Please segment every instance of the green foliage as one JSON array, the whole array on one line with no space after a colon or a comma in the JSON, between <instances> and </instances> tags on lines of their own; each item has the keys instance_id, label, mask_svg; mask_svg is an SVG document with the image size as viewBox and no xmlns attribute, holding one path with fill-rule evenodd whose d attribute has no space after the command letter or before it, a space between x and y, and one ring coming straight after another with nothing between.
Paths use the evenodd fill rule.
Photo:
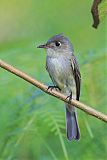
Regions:
<instances>
[{"instance_id":1,"label":"green foliage","mask_svg":"<svg viewBox=\"0 0 107 160\"><path fill-rule=\"evenodd\" d=\"M107 0L103 0L100 5L99 8L99 12L101 22L107 15Z\"/></svg>"},{"instance_id":2,"label":"green foliage","mask_svg":"<svg viewBox=\"0 0 107 160\"><path fill-rule=\"evenodd\" d=\"M36 48L37 45L45 42L50 37L55 34L62 32L70 38L74 46L76 56L80 65L82 77L81 96L81 101L93 107L98 110L107 114L106 100L107 98L107 63L106 65L107 57L107 50L105 38L105 32L106 22L101 23L97 31L94 30L91 26L91 13L89 13L91 4L90 1L83 0L82 3L74 0L70 1L59 0L53 2L49 0L45 1L36 0L28 1L22 0L16 1L13 0L9 1L0 1L0 58L4 60L27 73L33 77L48 85L51 83L48 75L45 69L45 52ZM66 137L66 127L65 122L64 103L43 93L38 89L32 86L24 81L0 68L0 160L17 160L21 159L28 160L51 160L49 159L58 160L91 160L95 159L102 160L106 160L107 150L107 125L103 122L92 117L78 110L79 123L81 130L81 140L78 142L75 141L69 142Z\"/></svg>"}]
</instances>

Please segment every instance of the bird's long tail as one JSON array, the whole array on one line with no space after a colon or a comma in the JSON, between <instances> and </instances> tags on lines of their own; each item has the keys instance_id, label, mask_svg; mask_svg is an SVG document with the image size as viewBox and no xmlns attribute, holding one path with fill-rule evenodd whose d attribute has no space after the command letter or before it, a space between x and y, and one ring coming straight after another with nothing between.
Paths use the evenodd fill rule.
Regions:
<instances>
[{"instance_id":1,"label":"bird's long tail","mask_svg":"<svg viewBox=\"0 0 107 160\"><path fill-rule=\"evenodd\" d=\"M71 140L73 139L78 140L80 139L80 131L77 118L77 114L75 108L73 107L69 107L68 103L67 105L66 103L66 122L67 136L68 140L72 141Z\"/></svg>"}]
</instances>

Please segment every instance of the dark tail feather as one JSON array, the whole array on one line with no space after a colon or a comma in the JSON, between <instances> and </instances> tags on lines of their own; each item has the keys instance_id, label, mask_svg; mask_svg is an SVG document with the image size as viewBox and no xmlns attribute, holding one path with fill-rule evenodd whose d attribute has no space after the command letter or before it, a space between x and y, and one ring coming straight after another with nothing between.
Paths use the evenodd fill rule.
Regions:
<instances>
[{"instance_id":1,"label":"dark tail feather","mask_svg":"<svg viewBox=\"0 0 107 160\"><path fill-rule=\"evenodd\" d=\"M78 124L77 117L77 113L74 111L76 110L74 110L70 112L67 108L66 106L66 121L67 135L68 140L72 141L71 140L73 139L78 140L80 139L80 130Z\"/></svg>"}]
</instances>

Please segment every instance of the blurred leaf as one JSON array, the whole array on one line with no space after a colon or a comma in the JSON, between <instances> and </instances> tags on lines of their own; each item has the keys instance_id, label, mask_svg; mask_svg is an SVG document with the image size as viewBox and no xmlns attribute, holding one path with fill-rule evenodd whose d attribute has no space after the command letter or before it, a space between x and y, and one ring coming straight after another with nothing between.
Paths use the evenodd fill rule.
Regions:
<instances>
[{"instance_id":1,"label":"blurred leaf","mask_svg":"<svg viewBox=\"0 0 107 160\"><path fill-rule=\"evenodd\" d=\"M104 21L103 20L107 15L107 0L102 0L101 4L99 6L99 11L100 21Z\"/></svg>"}]
</instances>

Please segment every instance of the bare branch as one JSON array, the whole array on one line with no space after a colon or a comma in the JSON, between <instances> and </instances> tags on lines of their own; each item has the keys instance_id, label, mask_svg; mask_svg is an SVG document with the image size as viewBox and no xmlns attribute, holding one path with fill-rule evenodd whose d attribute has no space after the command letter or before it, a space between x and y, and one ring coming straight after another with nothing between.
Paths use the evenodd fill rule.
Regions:
<instances>
[{"instance_id":1,"label":"bare branch","mask_svg":"<svg viewBox=\"0 0 107 160\"><path fill-rule=\"evenodd\" d=\"M107 122L107 115L104 114L98 111L97 111L94 109L78 101L73 99L70 102L67 98L66 100L66 96L54 90L50 91L52 90L47 90L48 88L47 86L34 79L25 73L8 64L1 60L0 61L0 67L12 73L28 82L40 89L46 93L51 95L52 96L53 96L67 103L71 104L87 113L90 115L95 117L105 122Z\"/></svg>"},{"instance_id":2,"label":"bare branch","mask_svg":"<svg viewBox=\"0 0 107 160\"><path fill-rule=\"evenodd\" d=\"M100 22L99 17L98 8L99 2L100 4L102 0L94 0L93 3L91 10L92 15L93 17L93 21L94 21L92 26L95 28L97 28Z\"/></svg>"}]
</instances>

